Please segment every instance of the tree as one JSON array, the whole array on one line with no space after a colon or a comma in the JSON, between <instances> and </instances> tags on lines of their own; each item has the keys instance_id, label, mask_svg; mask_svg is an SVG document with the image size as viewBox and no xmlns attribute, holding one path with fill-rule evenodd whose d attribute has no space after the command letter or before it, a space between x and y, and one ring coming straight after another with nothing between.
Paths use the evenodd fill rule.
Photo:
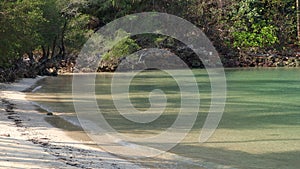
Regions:
<instances>
[{"instance_id":1,"label":"tree","mask_svg":"<svg viewBox=\"0 0 300 169\"><path fill-rule=\"evenodd\" d=\"M0 66L5 67L9 66L14 58L22 56L25 53L29 53L39 45L42 40L42 35L38 32L39 26L46 22L45 18L43 18L43 12L41 9L45 1L36 1L25 0L21 1L1 1L1 9L2 17L0 21L0 33L1 39L0 43L1 47L0 52L1 65Z\"/></svg>"}]
</instances>

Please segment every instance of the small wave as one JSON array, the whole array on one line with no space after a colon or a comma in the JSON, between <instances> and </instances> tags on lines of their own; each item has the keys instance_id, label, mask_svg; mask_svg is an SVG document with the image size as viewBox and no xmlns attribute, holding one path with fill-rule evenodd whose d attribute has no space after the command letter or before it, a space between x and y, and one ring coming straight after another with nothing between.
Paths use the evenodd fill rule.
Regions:
<instances>
[{"instance_id":1,"label":"small wave","mask_svg":"<svg viewBox=\"0 0 300 169\"><path fill-rule=\"evenodd\" d=\"M31 92L36 92L36 91L41 89L42 87L43 86L38 86L34 88Z\"/></svg>"},{"instance_id":2,"label":"small wave","mask_svg":"<svg viewBox=\"0 0 300 169\"><path fill-rule=\"evenodd\" d=\"M75 126L80 127L81 127L80 123L77 118L76 116L67 116L59 115L60 113L54 111L50 108L41 104L32 101L31 103L41 109L47 112L48 113L50 113L54 115L57 115L64 120L70 123Z\"/></svg>"},{"instance_id":3,"label":"small wave","mask_svg":"<svg viewBox=\"0 0 300 169\"><path fill-rule=\"evenodd\" d=\"M30 103L45 111L48 113L53 113L54 115L55 112L51 110L51 109L36 102L32 102Z\"/></svg>"}]
</instances>

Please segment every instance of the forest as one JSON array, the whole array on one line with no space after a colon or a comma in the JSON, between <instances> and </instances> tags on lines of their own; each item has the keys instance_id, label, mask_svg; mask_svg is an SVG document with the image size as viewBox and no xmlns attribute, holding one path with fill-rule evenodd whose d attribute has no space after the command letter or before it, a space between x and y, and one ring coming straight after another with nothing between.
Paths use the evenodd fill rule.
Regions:
<instances>
[{"instance_id":1,"label":"forest","mask_svg":"<svg viewBox=\"0 0 300 169\"><path fill-rule=\"evenodd\" d=\"M67 72L72 72L79 52L83 45L92 34L111 21L126 15L142 12L161 12L175 15L185 19L192 23L202 30L211 41L219 53L224 67L300 67L299 39L300 35L299 16L299 0L158 0L41 0L1 0L0 5L0 82L10 82L20 78L27 78L39 75L55 75ZM179 46L184 45L174 39L158 35L142 35L128 38L123 41L106 54L99 66L99 71L114 71L118 63L118 58L146 47L168 48L175 53ZM192 63L190 59L194 54L189 49L181 53L182 58L187 58L189 67L201 69L202 65Z\"/></svg>"}]
</instances>

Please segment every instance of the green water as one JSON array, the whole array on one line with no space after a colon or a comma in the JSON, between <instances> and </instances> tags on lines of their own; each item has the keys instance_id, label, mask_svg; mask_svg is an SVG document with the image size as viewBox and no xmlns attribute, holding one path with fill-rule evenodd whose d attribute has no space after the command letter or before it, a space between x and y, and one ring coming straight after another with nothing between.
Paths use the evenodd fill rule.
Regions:
<instances>
[{"instance_id":1,"label":"green water","mask_svg":"<svg viewBox=\"0 0 300 169\"><path fill-rule=\"evenodd\" d=\"M205 143L198 143L198 138L210 106L211 97L210 92L210 83L206 71L202 70L193 70L198 84L201 101L198 117L191 132L187 135L185 139L169 152L195 159L201 159L219 164L227 165L239 168L284 168L295 169L300 167L300 69L275 69L226 69L227 87L227 98L225 110L223 117L214 135ZM153 136L160 133L172 125L178 115L180 107L180 90L174 79L165 73L156 71L158 72L145 72L141 73L132 80L130 87L130 98L135 108L141 111L147 110L150 106L148 98L149 93L154 89L161 89L166 94L168 101L167 107L161 116L153 122L145 124L140 124L129 121L119 114L115 107L110 94L111 82L112 74L98 74L96 80L96 96L99 107L105 118L117 131L133 137L146 137ZM42 104L73 122L76 123L71 92L72 84L72 76L60 76L56 78L46 78L38 83L44 87L36 93L30 94L29 98Z\"/></svg>"}]
</instances>

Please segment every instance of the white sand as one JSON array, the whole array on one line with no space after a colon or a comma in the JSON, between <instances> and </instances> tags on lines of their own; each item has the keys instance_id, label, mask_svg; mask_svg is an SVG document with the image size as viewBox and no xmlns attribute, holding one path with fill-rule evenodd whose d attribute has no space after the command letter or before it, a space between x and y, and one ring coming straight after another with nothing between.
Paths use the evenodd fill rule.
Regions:
<instances>
[{"instance_id":1,"label":"white sand","mask_svg":"<svg viewBox=\"0 0 300 169\"><path fill-rule=\"evenodd\" d=\"M52 126L43 119L48 115L39 113L34 105L25 99L25 94L21 92L33 85L36 81L41 79L41 77L34 79L23 79L17 83L9 84L0 84L0 164L0 168L103 168L107 169L112 168L128 168L132 169L137 168L145 168L141 166L109 154L96 148L86 145L88 144L92 144L92 142L77 141L67 136L66 132Z\"/></svg>"}]
</instances>

